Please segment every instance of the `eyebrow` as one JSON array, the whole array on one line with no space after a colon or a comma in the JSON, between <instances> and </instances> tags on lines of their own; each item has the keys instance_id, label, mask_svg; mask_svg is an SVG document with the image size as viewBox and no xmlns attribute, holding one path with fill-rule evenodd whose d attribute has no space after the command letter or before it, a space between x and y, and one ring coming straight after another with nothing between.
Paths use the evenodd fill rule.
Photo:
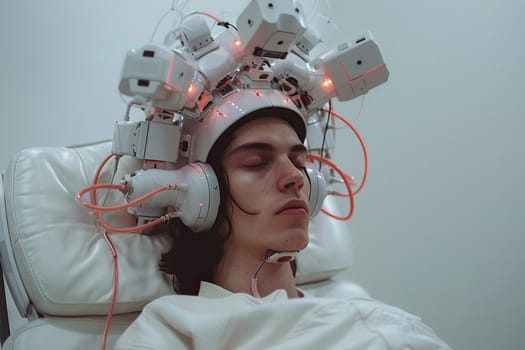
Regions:
<instances>
[{"instance_id":1,"label":"eyebrow","mask_svg":"<svg viewBox=\"0 0 525 350\"><path fill-rule=\"evenodd\" d=\"M250 142L241 145L233 149L229 154L230 155L245 151L270 151L274 149L272 145L262 142ZM307 153L307 148L302 144L295 144L290 148L290 152L295 153Z\"/></svg>"}]
</instances>

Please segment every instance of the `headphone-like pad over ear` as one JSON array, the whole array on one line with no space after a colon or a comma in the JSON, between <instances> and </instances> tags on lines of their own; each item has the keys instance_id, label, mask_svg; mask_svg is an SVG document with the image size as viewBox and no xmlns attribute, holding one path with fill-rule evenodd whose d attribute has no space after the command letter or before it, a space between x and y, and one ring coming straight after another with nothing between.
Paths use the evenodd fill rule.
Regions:
<instances>
[{"instance_id":1,"label":"headphone-like pad over ear","mask_svg":"<svg viewBox=\"0 0 525 350\"><path fill-rule=\"evenodd\" d=\"M325 178L321 171L315 167L314 163L308 162L305 167L307 175L309 179L310 184L309 207L309 214L311 218L318 214L321 209L323 205L324 200L327 195L327 186Z\"/></svg>"}]
</instances>

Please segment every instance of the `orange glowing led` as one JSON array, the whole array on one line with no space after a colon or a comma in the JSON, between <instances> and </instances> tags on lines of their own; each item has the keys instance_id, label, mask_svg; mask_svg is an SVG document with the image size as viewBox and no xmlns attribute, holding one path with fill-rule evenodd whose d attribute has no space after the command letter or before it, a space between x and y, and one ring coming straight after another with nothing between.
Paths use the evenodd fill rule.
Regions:
<instances>
[{"instance_id":1,"label":"orange glowing led","mask_svg":"<svg viewBox=\"0 0 525 350\"><path fill-rule=\"evenodd\" d=\"M234 45L238 47L242 45L240 44L242 44L240 40L238 40L238 39L234 41Z\"/></svg>"},{"instance_id":2,"label":"orange glowing led","mask_svg":"<svg viewBox=\"0 0 525 350\"><path fill-rule=\"evenodd\" d=\"M324 88L328 88L332 87L333 83L331 79L327 78L328 79L324 79L321 83L322 87Z\"/></svg>"}]
</instances>

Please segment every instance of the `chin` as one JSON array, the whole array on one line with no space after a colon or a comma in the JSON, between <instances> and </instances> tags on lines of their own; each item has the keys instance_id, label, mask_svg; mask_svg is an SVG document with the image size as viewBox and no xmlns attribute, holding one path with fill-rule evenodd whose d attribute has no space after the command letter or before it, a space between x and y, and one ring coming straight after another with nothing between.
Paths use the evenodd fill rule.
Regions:
<instances>
[{"instance_id":1,"label":"chin","mask_svg":"<svg viewBox=\"0 0 525 350\"><path fill-rule=\"evenodd\" d=\"M306 228L297 228L293 229L289 229L286 233L283 233L284 242L282 242L283 247L281 247L280 251L299 251L305 248L309 244L308 229Z\"/></svg>"}]
</instances>

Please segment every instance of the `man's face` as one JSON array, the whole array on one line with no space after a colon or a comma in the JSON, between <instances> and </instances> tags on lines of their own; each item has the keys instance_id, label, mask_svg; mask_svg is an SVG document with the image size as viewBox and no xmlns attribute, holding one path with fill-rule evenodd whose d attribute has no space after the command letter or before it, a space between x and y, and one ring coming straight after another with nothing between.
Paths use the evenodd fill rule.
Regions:
<instances>
[{"instance_id":1,"label":"man's face","mask_svg":"<svg viewBox=\"0 0 525 350\"><path fill-rule=\"evenodd\" d=\"M231 229L230 243L241 249L247 249L264 258L268 251L297 251L305 248L308 242L308 199L310 188L305 171L306 150L293 128L282 119L267 117L253 120L240 127L233 135L231 143L225 150L223 163L230 189L231 200L228 204L231 221Z\"/></svg>"}]
</instances>

